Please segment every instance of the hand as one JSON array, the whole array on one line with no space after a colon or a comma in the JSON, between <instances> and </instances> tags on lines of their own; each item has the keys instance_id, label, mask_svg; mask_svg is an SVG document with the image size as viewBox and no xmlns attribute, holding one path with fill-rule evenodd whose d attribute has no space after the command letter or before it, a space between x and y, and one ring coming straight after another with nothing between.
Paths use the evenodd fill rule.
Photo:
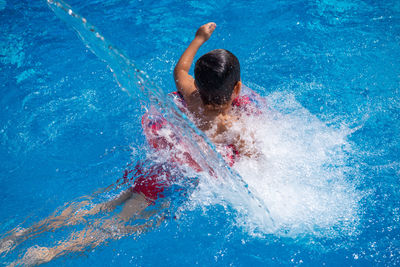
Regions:
<instances>
[{"instance_id":1,"label":"hand","mask_svg":"<svg viewBox=\"0 0 400 267\"><path fill-rule=\"evenodd\" d=\"M209 22L209 23L202 25L197 31L195 37L195 39L198 39L202 41L202 42L206 42L208 40L215 29L216 28L216 24L213 22Z\"/></svg>"}]
</instances>

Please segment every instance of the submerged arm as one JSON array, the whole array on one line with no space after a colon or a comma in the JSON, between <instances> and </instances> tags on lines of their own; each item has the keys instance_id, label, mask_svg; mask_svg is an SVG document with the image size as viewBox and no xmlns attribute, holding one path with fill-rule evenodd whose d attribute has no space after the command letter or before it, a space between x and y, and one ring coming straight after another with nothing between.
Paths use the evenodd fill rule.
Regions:
<instances>
[{"instance_id":1,"label":"submerged arm","mask_svg":"<svg viewBox=\"0 0 400 267\"><path fill-rule=\"evenodd\" d=\"M215 28L217 24L210 22L200 27L196 33L194 40L190 44L187 49L183 53L175 67L174 72L174 78L176 86L178 90L183 96L186 101L192 93L196 91L196 88L194 84L194 80L192 76L188 73L193 62L194 57L201 46L209 39Z\"/></svg>"}]
</instances>

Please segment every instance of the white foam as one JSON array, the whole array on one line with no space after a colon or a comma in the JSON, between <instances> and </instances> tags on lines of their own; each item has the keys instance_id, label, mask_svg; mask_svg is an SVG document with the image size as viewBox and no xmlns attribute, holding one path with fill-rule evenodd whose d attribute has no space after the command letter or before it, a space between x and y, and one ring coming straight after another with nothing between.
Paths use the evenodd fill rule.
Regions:
<instances>
[{"instance_id":1,"label":"white foam","mask_svg":"<svg viewBox=\"0 0 400 267\"><path fill-rule=\"evenodd\" d=\"M328 126L300 105L292 95L281 93L268 96L267 100L270 104L269 108L263 115L246 117L241 125L236 125L238 131L245 129L253 134L241 135L250 143L256 140L255 147L259 156L253 158L243 157L234 166L249 186L251 193L266 204L269 213L254 201L242 200L245 195L237 196L230 188L232 184L225 186L215 185L215 178L203 179L192 200L203 207L211 207L216 204L228 205L238 211L237 222L251 233L274 234L294 237L299 235L310 234L321 236L336 236L340 234L356 234L357 230L359 202L361 193L356 190L356 170L348 165L348 155L352 153L352 146L346 139L352 130L343 126L339 129ZM270 216L271 221L265 219Z\"/></svg>"}]
</instances>

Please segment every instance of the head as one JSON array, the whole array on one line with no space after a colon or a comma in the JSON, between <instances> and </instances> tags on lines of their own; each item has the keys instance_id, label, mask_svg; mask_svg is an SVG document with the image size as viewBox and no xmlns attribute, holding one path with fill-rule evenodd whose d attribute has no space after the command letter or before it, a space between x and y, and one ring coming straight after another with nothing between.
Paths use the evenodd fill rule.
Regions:
<instances>
[{"instance_id":1,"label":"head","mask_svg":"<svg viewBox=\"0 0 400 267\"><path fill-rule=\"evenodd\" d=\"M240 76L240 66L237 57L227 50L221 49L216 49L200 57L196 62L194 71L195 77L195 83L204 105L221 106L230 103L233 99L239 95L241 87Z\"/></svg>"}]
</instances>

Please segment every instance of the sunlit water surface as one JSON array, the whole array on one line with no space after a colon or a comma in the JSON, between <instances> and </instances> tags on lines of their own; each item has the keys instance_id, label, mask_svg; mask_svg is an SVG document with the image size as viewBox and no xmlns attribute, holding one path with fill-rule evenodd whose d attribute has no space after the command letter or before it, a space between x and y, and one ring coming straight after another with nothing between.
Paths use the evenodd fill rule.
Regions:
<instances>
[{"instance_id":1,"label":"sunlit water surface","mask_svg":"<svg viewBox=\"0 0 400 267\"><path fill-rule=\"evenodd\" d=\"M261 105L262 114L245 118L245 127L254 134L243 138L256 141L253 145L260 155L252 158L242 157L230 171L206 142L198 148L190 130L181 131L189 137L190 146L198 160L213 167L223 178L218 180L204 173L198 175L199 183L186 197L178 197L168 217L160 226L140 235L130 235L81 253L70 254L50 262L49 266L126 265L235 265L388 265L400 264L400 197L399 193L400 111L400 5L397 0L378 3L370 1L296 1L292 2L260 1L201 1L160 1L152 3L145 1L68 1L74 10L92 23L103 36L150 76L145 79L146 88L163 90L148 101L148 89L142 90L136 81L126 86L125 73L117 68L123 64L98 50L95 56L72 30L73 22L60 20L44 1L40 2L0 0L1 135L0 164L0 234L19 227L27 227L51 214L54 210L83 196L93 196L92 203L98 203L114 197L120 190L103 190L117 181L135 162L162 162L163 157L148 148L140 123L143 113L154 103L178 125L188 124L187 120L174 117L167 101L159 97L174 90L171 71L199 25L214 20L218 26L213 36L200 50L199 55L215 48L225 48L237 55L241 63L243 82L263 97L266 105ZM21 257L32 245L51 246L86 226L82 224L29 239L0 259L5 265ZM183 167L179 172L189 177L197 175ZM87 225L106 219L100 216L88 221Z\"/></svg>"}]
</instances>

